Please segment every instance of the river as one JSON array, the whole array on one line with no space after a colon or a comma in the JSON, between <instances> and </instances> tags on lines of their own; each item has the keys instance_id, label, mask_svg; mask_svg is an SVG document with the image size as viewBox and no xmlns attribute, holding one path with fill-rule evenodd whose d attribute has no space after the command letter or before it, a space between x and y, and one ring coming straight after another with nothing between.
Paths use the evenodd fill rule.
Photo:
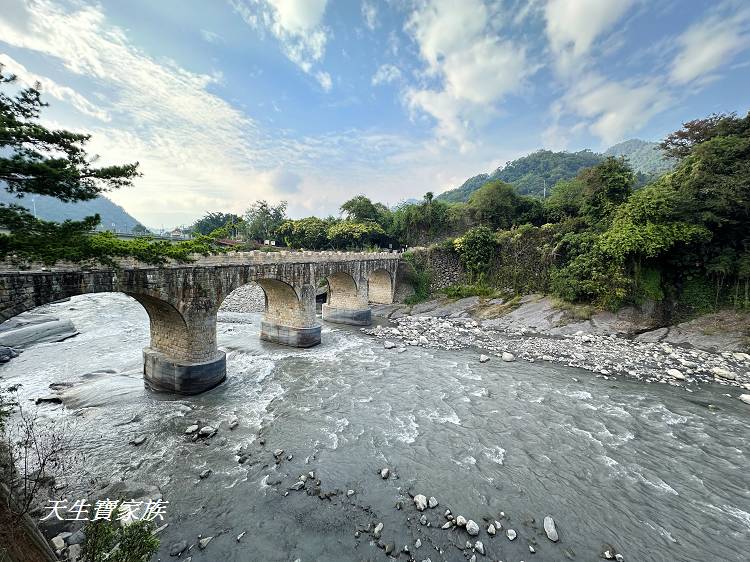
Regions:
<instances>
[{"instance_id":1,"label":"river","mask_svg":"<svg viewBox=\"0 0 750 562\"><path fill-rule=\"evenodd\" d=\"M416 560L467 560L465 531L443 530L445 508L479 522L487 560L596 560L609 543L629 561L738 561L750 558L750 409L717 385L692 385L690 394L681 387L598 378L586 371L540 363L490 361L480 365L477 351L445 351L412 347L399 354L355 328L323 325L323 345L307 350L285 348L258 341L260 314L246 315L250 323L219 323L218 342L227 353L228 380L214 390L195 397L164 396L143 389L140 350L149 342L146 311L125 295L102 294L80 297L44 308L55 316L72 319L81 334L61 343L39 344L0 368L0 385L22 382L22 399L49 394L48 384L67 380L77 384L65 393L64 405L27 406L49 419L70 423L82 456L66 497L84 493L86 485L124 478L158 485L170 505L159 557L167 561L170 544L183 539L195 545L198 535L214 537L205 550L192 549L193 561L358 560L388 559L367 532L355 537L355 531L383 522L382 541L408 546ZM338 495L324 499L288 488L306 472L313 470L323 492L338 490ZM425 511L430 527L423 526L407 492L437 497L440 506ZM193 442L184 430L195 421L219 428L214 437ZM541 529L546 514L555 518L561 541L552 544ZM504 530L493 538L484 531L492 520L500 520ZM128 441L144 434L147 442L136 447ZM227 422L236 415L240 426L230 432ZM274 462L273 450L284 449L280 464ZM508 527L519 534L513 542L505 538ZM378 473L385 466L393 473L386 481ZM237 463L240 449L248 455L247 463ZM207 467L213 471L205 480L197 476Z\"/></svg>"}]
</instances>

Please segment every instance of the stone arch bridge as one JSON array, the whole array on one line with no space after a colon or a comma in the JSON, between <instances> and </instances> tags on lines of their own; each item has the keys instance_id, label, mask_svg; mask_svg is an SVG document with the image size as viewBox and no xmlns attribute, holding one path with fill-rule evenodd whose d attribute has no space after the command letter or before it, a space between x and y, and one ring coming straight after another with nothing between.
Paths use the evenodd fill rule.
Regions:
<instances>
[{"instance_id":1,"label":"stone arch bridge","mask_svg":"<svg viewBox=\"0 0 750 562\"><path fill-rule=\"evenodd\" d=\"M316 317L316 288L327 281L329 287L328 300L323 306L322 320L366 326L371 321L369 303L392 303L399 255L391 253L304 252L253 252L232 253L198 258L191 263L154 266L123 259L117 268L86 269L74 266L20 271L5 265L0 270L0 322L35 307L82 294L104 292L122 292L132 297L146 309L150 319L150 345L143 350L145 383L153 389L195 395L224 381L226 373L226 354L217 348L216 333L217 312L223 300L235 289L250 282L257 282L266 294L266 309L261 328L261 339L290 346L309 347L320 343L321 326Z\"/></svg>"}]
</instances>

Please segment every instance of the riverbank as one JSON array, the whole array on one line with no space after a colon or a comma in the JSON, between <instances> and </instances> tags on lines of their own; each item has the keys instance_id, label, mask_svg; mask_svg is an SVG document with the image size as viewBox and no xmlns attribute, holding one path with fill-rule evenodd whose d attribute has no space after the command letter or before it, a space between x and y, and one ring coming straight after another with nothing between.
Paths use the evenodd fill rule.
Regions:
<instances>
[{"instance_id":1,"label":"riverbank","mask_svg":"<svg viewBox=\"0 0 750 562\"><path fill-rule=\"evenodd\" d=\"M475 348L485 355L485 362L491 355L503 360L542 361L585 369L601 377L624 376L641 381L680 384L713 382L738 388L743 401L750 401L750 356L747 352L747 334L750 318L732 312L703 317L675 326L652 329L646 316L627 309L617 313L596 313L586 320L572 315L569 309L560 309L548 298L532 294L509 304L500 299L484 300L474 297L457 300L437 299L409 307L405 305L381 305L374 309L374 315L391 320L394 325L363 329L365 333L385 340L384 347L399 350L405 346L417 346L449 350Z\"/></svg>"}]
</instances>

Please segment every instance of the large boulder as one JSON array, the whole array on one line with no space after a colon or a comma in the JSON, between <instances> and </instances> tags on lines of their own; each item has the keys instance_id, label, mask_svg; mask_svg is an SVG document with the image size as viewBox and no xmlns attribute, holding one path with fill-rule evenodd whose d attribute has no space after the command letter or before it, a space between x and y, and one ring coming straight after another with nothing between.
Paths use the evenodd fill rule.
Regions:
<instances>
[{"instance_id":1,"label":"large boulder","mask_svg":"<svg viewBox=\"0 0 750 562\"><path fill-rule=\"evenodd\" d=\"M32 323L19 327L0 332L0 346L3 346L22 349L38 343L53 342L59 342L77 335L79 333L73 324L70 320L63 320L53 319L49 321L40 323Z\"/></svg>"}]
</instances>

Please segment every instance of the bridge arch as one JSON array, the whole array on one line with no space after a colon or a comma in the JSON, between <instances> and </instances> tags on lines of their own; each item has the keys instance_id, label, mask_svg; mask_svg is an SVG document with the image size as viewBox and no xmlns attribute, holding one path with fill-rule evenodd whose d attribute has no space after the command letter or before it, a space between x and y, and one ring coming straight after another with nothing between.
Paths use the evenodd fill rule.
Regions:
<instances>
[{"instance_id":1,"label":"bridge arch","mask_svg":"<svg viewBox=\"0 0 750 562\"><path fill-rule=\"evenodd\" d=\"M329 322L356 325L369 325L371 321L371 312L367 304L366 289L366 281L361 279L357 280L347 271L336 271L325 276L329 287L327 302L322 307L322 319Z\"/></svg>"},{"instance_id":2,"label":"bridge arch","mask_svg":"<svg viewBox=\"0 0 750 562\"><path fill-rule=\"evenodd\" d=\"M369 302L380 304L393 304L393 279L390 272L382 268L376 269L369 274L368 279L368 298Z\"/></svg>"},{"instance_id":3,"label":"bridge arch","mask_svg":"<svg viewBox=\"0 0 750 562\"><path fill-rule=\"evenodd\" d=\"M309 347L319 344L321 328L315 318L315 287L311 285L304 285L298 288L278 279L265 278L255 280L265 293L265 315L261 324L261 340L297 347Z\"/></svg>"}]
</instances>

